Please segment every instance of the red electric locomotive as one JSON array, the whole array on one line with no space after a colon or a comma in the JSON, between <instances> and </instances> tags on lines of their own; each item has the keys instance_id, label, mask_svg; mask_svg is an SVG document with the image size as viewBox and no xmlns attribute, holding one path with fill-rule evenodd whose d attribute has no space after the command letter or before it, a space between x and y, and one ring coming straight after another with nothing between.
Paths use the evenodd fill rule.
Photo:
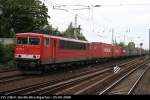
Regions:
<instances>
[{"instance_id":1,"label":"red electric locomotive","mask_svg":"<svg viewBox=\"0 0 150 100\"><path fill-rule=\"evenodd\" d=\"M35 71L40 72L50 67L46 65L61 63L78 61L82 61L86 60L90 58L88 54L89 52L89 43L90 42L77 40L64 38L63 37L53 36L43 34L33 33L21 33L16 35L16 44L15 57L17 64L18 69L25 72L30 70L30 72Z\"/></svg>"}]
</instances>

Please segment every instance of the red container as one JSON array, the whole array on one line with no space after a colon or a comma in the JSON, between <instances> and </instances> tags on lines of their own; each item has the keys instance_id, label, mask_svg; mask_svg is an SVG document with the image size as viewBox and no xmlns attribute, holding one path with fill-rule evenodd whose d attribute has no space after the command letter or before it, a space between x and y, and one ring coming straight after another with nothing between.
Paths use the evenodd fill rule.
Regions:
<instances>
[{"instance_id":1,"label":"red container","mask_svg":"<svg viewBox=\"0 0 150 100\"><path fill-rule=\"evenodd\" d=\"M100 50L100 43L96 42L92 42L91 44L90 42L89 50L89 54L91 59L101 58L99 57L101 57Z\"/></svg>"},{"instance_id":2,"label":"red container","mask_svg":"<svg viewBox=\"0 0 150 100\"><path fill-rule=\"evenodd\" d=\"M112 56L112 45L111 44L101 43L100 44L100 51L99 51L101 55L101 58L111 58Z\"/></svg>"},{"instance_id":3,"label":"red container","mask_svg":"<svg viewBox=\"0 0 150 100\"><path fill-rule=\"evenodd\" d=\"M122 49L122 57L126 57L127 56L127 52L126 48L122 47L121 51Z\"/></svg>"},{"instance_id":4,"label":"red container","mask_svg":"<svg viewBox=\"0 0 150 100\"><path fill-rule=\"evenodd\" d=\"M90 50L89 48L90 52L90 56L93 58L111 58L112 56L112 45L110 44L96 42L92 42L90 45Z\"/></svg>"},{"instance_id":5,"label":"red container","mask_svg":"<svg viewBox=\"0 0 150 100\"><path fill-rule=\"evenodd\" d=\"M113 57L116 58L121 57L123 55L122 52L122 48L118 46L113 46Z\"/></svg>"}]
</instances>

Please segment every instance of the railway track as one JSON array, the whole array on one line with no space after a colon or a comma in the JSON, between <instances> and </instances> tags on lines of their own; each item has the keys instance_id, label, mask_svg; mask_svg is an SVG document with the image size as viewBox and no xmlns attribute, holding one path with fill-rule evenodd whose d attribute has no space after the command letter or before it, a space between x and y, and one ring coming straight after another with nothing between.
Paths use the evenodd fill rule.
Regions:
<instances>
[{"instance_id":1,"label":"railway track","mask_svg":"<svg viewBox=\"0 0 150 100\"><path fill-rule=\"evenodd\" d=\"M150 65L148 65L148 67L142 72L140 76L135 82L130 89L127 94L130 95L132 94L140 81L144 75L148 70L150 67Z\"/></svg>"},{"instance_id":2,"label":"railway track","mask_svg":"<svg viewBox=\"0 0 150 100\"><path fill-rule=\"evenodd\" d=\"M14 71L10 71L2 72L0 74L0 79L3 78L13 76L17 75L22 74L22 73L16 70L12 70Z\"/></svg>"},{"instance_id":3,"label":"railway track","mask_svg":"<svg viewBox=\"0 0 150 100\"><path fill-rule=\"evenodd\" d=\"M107 73L109 74L104 74L101 76L97 76L92 78L92 79L84 81L85 82L82 82L70 87L67 87L67 90L65 86L62 90L63 91L58 91L53 94L59 95L62 94L72 94L76 95L85 94L92 94L95 92L89 92L98 85L101 84L106 84L104 83L110 80L108 79L110 79L112 75L111 74L113 73ZM108 76L109 77L104 77L104 76ZM100 87L103 88L103 87L104 86ZM50 92L49 92L50 94L52 93Z\"/></svg>"},{"instance_id":4,"label":"railway track","mask_svg":"<svg viewBox=\"0 0 150 100\"><path fill-rule=\"evenodd\" d=\"M8 75L3 74L5 75L1 74L0 77L1 75L1 79L3 76L3 80L2 78L1 80L0 91L5 91L12 90L15 88L20 89L22 87L24 87L31 86L33 83L36 85L42 82L43 81L46 82L43 80L44 79L46 78L47 81L47 78L48 78L48 81L52 80L52 81L64 79L65 76L65 78L67 77L71 75L71 76L78 75L77 73L80 73L81 76L83 73L93 72L91 71L97 70L97 67L100 71L101 68L101 70L105 68L106 67L110 67L107 65L109 65L112 63L110 62L106 64L102 64L99 66L96 65L98 64L94 65L91 65L82 69L83 70L77 69L72 71L67 70L67 73L70 75L66 76L65 73L66 75L66 70L64 75L63 76L64 71L62 69L62 72L54 72L50 74L44 76L38 76L36 77L37 76L31 77L33 76L29 77L29 76L26 78L23 77L23 78L18 75L18 79L17 76L15 79L14 73L9 73L11 72L5 73ZM113 61L114 64L123 63L129 61L129 59L124 59L126 60L122 60L119 62L115 61L117 60ZM133 60L132 58L132 60L130 59L132 61L139 59L140 58L137 58ZM30 84L30 83L32 84L30 85L26 85L29 83ZM21 83L27 83L25 84L19 84ZM42 81L41 78L43 77L43 78ZM40 80L39 82L36 80ZM63 73L62 74L62 75L59 74ZM30 82L29 80L31 80L31 82ZM14 79L13 77L14 75ZM50 76L48 77L46 76ZM5 84L3 83L7 83ZM8 86L7 84L8 83ZM23 86L24 85L26 86ZM3 92L0 92L1 93Z\"/></svg>"},{"instance_id":5,"label":"railway track","mask_svg":"<svg viewBox=\"0 0 150 100\"><path fill-rule=\"evenodd\" d=\"M106 94L113 95L111 94L115 95L113 94L118 94L131 95L136 87L137 87L138 84L144 75L150 67L150 63L148 61L148 64L144 64L133 69L127 73L125 74L120 78L113 83L104 90L98 93L99 95Z\"/></svg>"},{"instance_id":6,"label":"railway track","mask_svg":"<svg viewBox=\"0 0 150 100\"><path fill-rule=\"evenodd\" d=\"M18 75L16 75L5 77L0 78L0 84L2 84L14 81L22 80L26 78L27 78L27 77L20 74Z\"/></svg>"},{"instance_id":7,"label":"railway track","mask_svg":"<svg viewBox=\"0 0 150 100\"><path fill-rule=\"evenodd\" d=\"M0 70L0 73L10 72L14 71L18 71L15 69L8 69L6 70Z\"/></svg>"},{"instance_id":8,"label":"railway track","mask_svg":"<svg viewBox=\"0 0 150 100\"><path fill-rule=\"evenodd\" d=\"M6 70L8 71L2 71L0 74L0 84L10 82L21 79L26 76L21 75L23 74L22 73L16 70L8 70L10 71Z\"/></svg>"},{"instance_id":9,"label":"railway track","mask_svg":"<svg viewBox=\"0 0 150 100\"><path fill-rule=\"evenodd\" d=\"M112 68L108 68L103 70L101 69L97 69L94 71L93 69L93 72L91 71L84 72L70 77L65 78L67 79L57 80L49 81L41 84L33 85L29 87L28 85L28 87L13 89L14 90L4 91L0 92L2 94L7 94L5 95L14 94L42 94L40 95L45 94L51 93L54 94L60 94L58 93L62 94L57 90L62 90L71 85L71 86L76 84L80 82L86 82L90 79L99 79L100 76L101 78L111 73L111 74L113 73ZM133 61L131 61L127 63L120 64L119 66L125 67L126 66L133 65L130 63L137 62L137 60ZM115 65L111 65L111 67L113 66ZM77 94L80 92L75 93Z\"/></svg>"}]
</instances>

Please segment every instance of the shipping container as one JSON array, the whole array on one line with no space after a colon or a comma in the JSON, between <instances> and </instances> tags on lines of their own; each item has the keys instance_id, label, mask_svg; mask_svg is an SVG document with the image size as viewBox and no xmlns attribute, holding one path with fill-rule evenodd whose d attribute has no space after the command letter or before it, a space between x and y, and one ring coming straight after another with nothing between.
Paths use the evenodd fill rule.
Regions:
<instances>
[{"instance_id":1,"label":"shipping container","mask_svg":"<svg viewBox=\"0 0 150 100\"><path fill-rule=\"evenodd\" d=\"M132 51L132 56L137 56L141 54L141 52L139 48L133 48L131 49Z\"/></svg>"},{"instance_id":2,"label":"shipping container","mask_svg":"<svg viewBox=\"0 0 150 100\"><path fill-rule=\"evenodd\" d=\"M126 48L127 54L127 56L132 56L134 54L132 52L134 51L130 48Z\"/></svg>"},{"instance_id":3,"label":"shipping container","mask_svg":"<svg viewBox=\"0 0 150 100\"><path fill-rule=\"evenodd\" d=\"M113 46L113 57L115 58L123 56L122 55L122 48L118 46Z\"/></svg>"},{"instance_id":4,"label":"shipping container","mask_svg":"<svg viewBox=\"0 0 150 100\"><path fill-rule=\"evenodd\" d=\"M141 55L141 48L135 48L136 52L137 52L137 56Z\"/></svg>"},{"instance_id":5,"label":"shipping container","mask_svg":"<svg viewBox=\"0 0 150 100\"><path fill-rule=\"evenodd\" d=\"M120 56L125 57L127 56L127 51L125 47L121 47L122 55Z\"/></svg>"},{"instance_id":6,"label":"shipping container","mask_svg":"<svg viewBox=\"0 0 150 100\"><path fill-rule=\"evenodd\" d=\"M100 53L102 58L111 58L112 56L112 45L111 44L101 43L100 44Z\"/></svg>"},{"instance_id":7,"label":"shipping container","mask_svg":"<svg viewBox=\"0 0 150 100\"><path fill-rule=\"evenodd\" d=\"M92 58L111 58L112 56L112 45L110 44L95 42L94 42L90 44L90 49L89 49L91 57Z\"/></svg>"},{"instance_id":8,"label":"shipping container","mask_svg":"<svg viewBox=\"0 0 150 100\"><path fill-rule=\"evenodd\" d=\"M91 44L90 42L89 50L89 54L91 59L96 59L101 57L100 50L100 43L96 42L92 42Z\"/></svg>"}]
</instances>

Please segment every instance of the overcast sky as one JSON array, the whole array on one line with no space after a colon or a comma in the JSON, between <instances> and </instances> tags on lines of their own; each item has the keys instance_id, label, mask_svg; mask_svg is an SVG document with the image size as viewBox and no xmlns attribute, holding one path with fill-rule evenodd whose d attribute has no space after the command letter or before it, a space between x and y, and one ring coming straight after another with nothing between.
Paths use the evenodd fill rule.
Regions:
<instances>
[{"instance_id":1,"label":"overcast sky","mask_svg":"<svg viewBox=\"0 0 150 100\"><path fill-rule=\"evenodd\" d=\"M116 37L117 42L123 41L121 42L125 41L126 45L129 41L133 41L138 47L141 42L143 43L143 48L148 48L149 45L148 40L148 30L150 27L150 1L148 0L44 0L46 1L43 0L48 8L48 13L50 16L49 22L51 23L54 28L58 27L59 31L64 31L68 26L70 22L73 22L73 25L76 13L78 15L77 20L77 25L81 25L82 30L83 34L87 39L89 41L93 42L93 41L97 42L97 41L101 42L110 43L112 42L112 28L114 31L114 41ZM63 10L53 9L53 6L57 6L60 5L68 5L66 6L56 7ZM95 5L103 5L100 7L92 7ZM85 7L84 6L72 6L75 5L85 5ZM83 9L80 10L73 10L73 9ZM89 5L90 9L88 9ZM87 8L85 9L81 8Z\"/></svg>"}]
</instances>

